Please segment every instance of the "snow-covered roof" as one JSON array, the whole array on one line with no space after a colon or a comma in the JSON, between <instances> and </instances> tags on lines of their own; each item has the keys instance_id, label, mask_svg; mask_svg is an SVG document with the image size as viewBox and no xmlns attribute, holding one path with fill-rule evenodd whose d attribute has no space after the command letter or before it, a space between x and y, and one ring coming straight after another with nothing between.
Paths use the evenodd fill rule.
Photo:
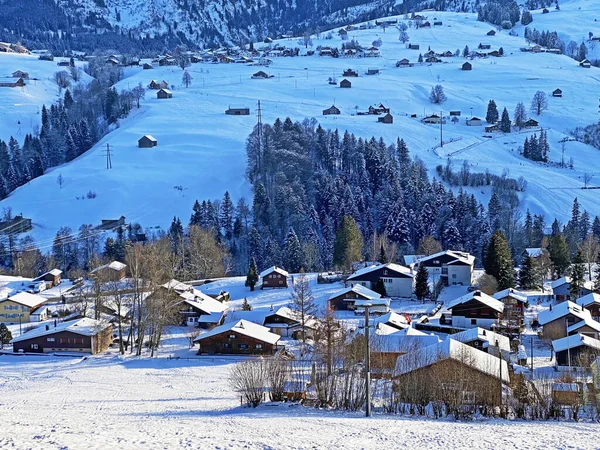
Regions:
<instances>
[{"instance_id":1,"label":"snow-covered roof","mask_svg":"<svg viewBox=\"0 0 600 450\"><path fill-rule=\"evenodd\" d=\"M179 294L183 300L179 303L185 303L204 312L208 314L215 312L224 312L228 307L224 304L213 298L195 289L194 288L193 292L186 291Z\"/></svg>"},{"instance_id":2,"label":"snow-covered roof","mask_svg":"<svg viewBox=\"0 0 600 450\"><path fill-rule=\"evenodd\" d=\"M112 261L111 263L105 264L94 269L89 273L94 273L101 270L108 268L115 271L119 271L123 270L126 266L127 265L118 261Z\"/></svg>"},{"instance_id":3,"label":"snow-covered roof","mask_svg":"<svg viewBox=\"0 0 600 450\"><path fill-rule=\"evenodd\" d=\"M565 284L569 284L571 281L570 277L565 276L553 281L552 281L551 285L552 289L554 289L561 286Z\"/></svg>"},{"instance_id":4,"label":"snow-covered roof","mask_svg":"<svg viewBox=\"0 0 600 450\"><path fill-rule=\"evenodd\" d=\"M585 326L587 326L595 331L600 332L600 323L594 320L593 320L591 316L587 316L583 319L571 325L567 328L567 332L570 333L574 332Z\"/></svg>"},{"instance_id":5,"label":"snow-covered roof","mask_svg":"<svg viewBox=\"0 0 600 450\"><path fill-rule=\"evenodd\" d=\"M502 381L508 384L509 380L508 366L506 361L490 354L481 351L453 339L447 339L439 343L417 350L398 357L394 373L395 377L401 375L423 368L430 366L436 363L447 359L451 359L465 364L480 372L496 378L500 378L500 370L502 373Z\"/></svg>"},{"instance_id":6,"label":"snow-covered roof","mask_svg":"<svg viewBox=\"0 0 600 450\"><path fill-rule=\"evenodd\" d=\"M161 88L159 92L161 91L165 93L169 94L173 93L168 89L164 88L162 90Z\"/></svg>"},{"instance_id":7,"label":"snow-covered roof","mask_svg":"<svg viewBox=\"0 0 600 450\"><path fill-rule=\"evenodd\" d=\"M410 352L439 343L440 339L435 334L428 334L410 327L402 330L399 330L384 324L380 322L372 338L372 347L374 351L387 352Z\"/></svg>"},{"instance_id":8,"label":"snow-covered roof","mask_svg":"<svg viewBox=\"0 0 600 450\"><path fill-rule=\"evenodd\" d=\"M500 301L488 295L481 291L477 290L466 294L452 301L446 308L451 309L458 305L466 303L473 300L477 301L499 312L503 312L504 308L504 304Z\"/></svg>"},{"instance_id":9,"label":"snow-covered roof","mask_svg":"<svg viewBox=\"0 0 600 450\"><path fill-rule=\"evenodd\" d=\"M585 346L600 350L600 340L595 339L585 335L579 333L574 335L569 336L559 339L553 341L552 345L555 352L563 351L569 349L576 348L581 346Z\"/></svg>"},{"instance_id":10,"label":"snow-covered roof","mask_svg":"<svg viewBox=\"0 0 600 450\"><path fill-rule=\"evenodd\" d=\"M198 319L198 323L204 323L215 324L221 322L224 313L222 312L212 312L209 314L204 314L199 316Z\"/></svg>"},{"instance_id":11,"label":"snow-covered roof","mask_svg":"<svg viewBox=\"0 0 600 450\"><path fill-rule=\"evenodd\" d=\"M587 307L594 304L600 304L600 294L595 293L591 293L578 298L576 301L577 304L584 307Z\"/></svg>"},{"instance_id":12,"label":"snow-covered roof","mask_svg":"<svg viewBox=\"0 0 600 450\"><path fill-rule=\"evenodd\" d=\"M32 330L22 334L21 336L12 339L11 343L17 342L60 332L70 332L86 336L94 336L108 327L112 325L109 323L89 318L82 318L80 319L57 323L55 327L54 324L48 325L44 324L35 328Z\"/></svg>"},{"instance_id":13,"label":"snow-covered roof","mask_svg":"<svg viewBox=\"0 0 600 450\"><path fill-rule=\"evenodd\" d=\"M543 325L571 314L579 319L584 320L591 315L589 311L570 301L565 301L554 306L550 309L539 313L538 318L538 322Z\"/></svg>"},{"instance_id":14,"label":"snow-covered roof","mask_svg":"<svg viewBox=\"0 0 600 450\"><path fill-rule=\"evenodd\" d=\"M420 260L420 259L425 258L425 255L404 255L403 258L404 262L406 266L410 266Z\"/></svg>"},{"instance_id":15,"label":"snow-covered roof","mask_svg":"<svg viewBox=\"0 0 600 450\"><path fill-rule=\"evenodd\" d=\"M151 135L147 134L142 137L145 138L153 142L158 142L156 141L158 140Z\"/></svg>"},{"instance_id":16,"label":"snow-covered roof","mask_svg":"<svg viewBox=\"0 0 600 450\"><path fill-rule=\"evenodd\" d=\"M534 258L542 256L543 250L543 248L526 248L525 250L529 257L533 257Z\"/></svg>"},{"instance_id":17,"label":"snow-covered roof","mask_svg":"<svg viewBox=\"0 0 600 450\"><path fill-rule=\"evenodd\" d=\"M380 317L374 321L380 324L391 324L393 329L393 326L402 328L406 328L410 326L408 321L405 316L399 314L392 311Z\"/></svg>"},{"instance_id":18,"label":"snow-covered roof","mask_svg":"<svg viewBox=\"0 0 600 450\"><path fill-rule=\"evenodd\" d=\"M288 277L289 273L281 268L277 266L273 266L269 268L260 273L260 278L264 278L267 275L273 272L279 273L283 276Z\"/></svg>"},{"instance_id":19,"label":"snow-covered roof","mask_svg":"<svg viewBox=\"0 0 600 450\"><path fill-rule=\"evenodd\" d=\"M20 292L11 296L6 299L0 300L0 302L5 300L12 301L31 308L32 307L40 305L46 301L46 299L36 295L25 292Z\"/></svg>"},{"instance_id":20,"label":"snow-covered roof","mask_svg":"<svg viewBox=\"0 0 600 450\"><path fill-rule=\"evenodd\" d=\"M495 332L478 327L476 327L448 336L448 339L452 339L467 344L476 340L488 341L489 345L496 346L496 342L498 342L498 347L503 351L510 352L510 341L508 337Z\"/></svg>"},{"instance_id":21,"label":"snow-covered roof","mask_svg":"<svg viewBox=\"0 0 600 450\"><path fill-rule=\"evenodd\" d=\"M301 323L301 318L299 314L286 306L283 306L275 311L271 311L266 315L264 320L263 325L271 327L271 328L277 325L281 327L288 327L288 324L275 324L268 322L266 322L266 318L271 315L277 315L284 318L295 321L297 323ZM317 324L316 320L313 316L309 315L305 315L305 326L309 328L315 328Z\"/></svg>"},{"instance_id":22,"label":"snow-covered roof","mask_svg":"<svg viewBox=\"0 0 600 450\"><path fill-rule=\"evenodd\" d=\"M235 332L270 344L274 344L281 339L279 335L270 332L268 328L258 324L244 320L239 320L239 321L227 323L223 325L216 327L209 331L198 336L194 341L195 343L214 336L227 332Z\"/></svg>"},{"instance_id":23,"label":"snow-covered roof","mask_svg":"<svg viewBox=\"0 0 600 450\"><path fill-rule=\"evenodd\" d=\"M426 261L433 260L446 255L453 257L456 260L448 263L448 264L452 264L455 262L461 262L469 265L473 265L475 260L474 256L466 252L451 250L448 250L440 252L418 259L414 264L417 264Z\"/></svg>"},{"instance_id":24,"label":"snow-covered roof","mask_svg":"<svg viewBox=\"0 0 600 450\"><path fill-rule=\"evenodd\" d=\"M359 284L352 286L336 292L330 296L329 300L333 299L346 294L350 292L354 292L361 295L366 298L375 300L381 298L380 294Z\"/></svg>"},{"instance_id":25,"label":"snow-covered roof","mask_svg":"<svg viewBox=\"0 0 600 450\"><path fill-rule=\"evenodd\" d=\"M350 280L358 278L363 275L382 268L387 268L389 269L410 277L414 277L414 275L410 269L401 265L393 263L389 263L385 264L377 264L366 267L358 270L348 277L347 279ZM393 278L393 275L385 275L389 278Z\"/></svg>"},{"instance_id":26,"label":"snow-covered roof","mask_svg":"<svg viewBox=\"0 0 600 450\"><path fill-rule=\"evenodd\" d=\"M512 288L508 288L493 294L494 299L500 300L507 297L511 297L521 302L526 303L527 301L527 294L523 292L516 290Z\"/></svg>"},{"instance_id":27,"label":"snow-covered roof","mask_svg":"<svg viewBox=\"0 0 600 450\"><path fill-rule=\"evenodd\" d=\"M355 299L354 302L354 306L357 307L365 307L368 305L370 305L374 307L378 306L382 306L389 307L390 305L390 299L388 298L381 298L379 299Z\"/></svg>"}]
</instances>

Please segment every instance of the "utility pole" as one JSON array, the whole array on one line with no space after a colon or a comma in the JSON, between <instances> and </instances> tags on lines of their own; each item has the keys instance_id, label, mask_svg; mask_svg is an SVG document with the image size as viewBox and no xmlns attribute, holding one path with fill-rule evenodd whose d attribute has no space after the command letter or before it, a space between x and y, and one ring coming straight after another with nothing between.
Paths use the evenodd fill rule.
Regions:
<instances>
[{"instance_id":1,"label":"utility pole","mask_svg":"<svg viewBox=\"0 0 600 450\"><path fill-rule=\"evenodd\" d=\"M534 377L534 354L533 339L533 335L530 340L530 344L531 360L531 365L532 381Z\"/></svg>"},{"instance_id":2,"label":"utility pole","mask_svg":"<svg viewBox=\"0 0 600 450\"><path fill-rule=\"evenodd\" d=\"M112 164L111 157L112 152L110 149L110 144L107 143L106 146L105 157L106 155L106 167L107 169L111 169L112 168Z\"/></svg>"},{"instance_id":3,"label":"utility pole","mask_svg":"<svg viewBox=\"0 0 600 450\"><path fill-rule=\"evenodd\" d=\"M443 111L441 111L440 114L440 147L443 147L443 137L442 133L443 117Z\"/></svg>"},{"instance_id":4,"label":"utility pole","mask_svg":"<svg viewBox=\"0 0 600 450\"><path fill-rule=\"evenodd\" d=\"M370 341L369 318L369 309L371 306L371 304L364 305L365 309L365 328L366 350L366 357L365 366L366 372L365 377L366 399L366 417L371 417L371 403L370 366Z\"/></svg>"},{"instance_id":5,"label":"utility pole","mask_svg":"<svg viewBox=\"0 0 600 450\"><path fill-rule=\"evenodd\" d=\"M502 369L502 355L498 339L496 339L495 344L496 342L496 347L498 352L499 362L499 368L500 388L500 403L501 415L502 413L503 394L503 390Z\"/></svg>"}]
</instances>

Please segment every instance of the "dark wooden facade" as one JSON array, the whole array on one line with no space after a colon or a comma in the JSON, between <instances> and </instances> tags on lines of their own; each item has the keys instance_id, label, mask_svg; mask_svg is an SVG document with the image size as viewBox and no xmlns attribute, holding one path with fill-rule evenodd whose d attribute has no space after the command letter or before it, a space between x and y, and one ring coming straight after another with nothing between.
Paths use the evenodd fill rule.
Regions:
<instances>
[{"instance_id":1,"label":"dark wooden facade","mask_svg":"<svg viewBox=\"0 0 600 450\"><path fill-rule=\"evenodd\" d=\"M459 316L468 318L491 319L498 319L502 317L501 313L475 299L469 301L455 306L451 310L453 316Z\"/></svg>"},{"instance_id":2,"label":"dark wooden facade","mask_svg":"<svg viewBox=\"0 0 600 450\"><path fill-rule=\"evenodd\" d=\"M393 117L391 114L387 113L385 116L381 117L378 118L378 122L388 124L392 124L393 122Z\"/></svg>"},{"instance_id":3,"label":"dark wooden facade","mask_svg":"<svg viewBox=\"0 0 600 450\"><path fill-rule=\"evenodd\" d=\"M559 366L569 366L589 367L600 354L600 350L583 345L567 350L556 351L556 361ZM570 358L570 364L569 361L569 356Z\"/></svg>"},{"instance_id":4,"label":"dark wooden facade","mask_svg":"<svg viewBox=\"0 0 600 450\"><path fill-rule=\"evenodd\" d=\"M328 300L328 305L331 310L339 311L342 310L350 310L349 306L353 305L353 301L344 301L344 299L360 299L369 300L364 296L354 291L350 291L339 295Z\"/></svg>"},{"instance_id":5,"label":"dark wooden facade","mask_svg":"<svg viewBox=\"0 0 600 450\"><path fill-rule=\"evenodd\" d=\"M272 271L263 277L262 288L288 288L287 277L282 274L275 271Z\"/></svg>"},{"instance_id":6,"label":"dark wooden facade","mask_svg":"<svg viewBox=\"0 0 600 450\"><path fill-rule=\"evenodd\" d=\"M76 352L97 354L106 350L112 342L112 326L109 326L94 336L88 336L66 331L62 331L16 342L13 345L13 352L45 353L56 352Z\"/></svg>"},{"instance_id":7,"label":"dark wooden facade","mask_svg":"<svg viewBox=\"0 0 600 450\"><path fill-rule=\"evenodd\" d=\"M157 98L160 99L166 99L171 98L173 97L172 93L168 90L164 89L160 89L157 93Z\"/></svg>"},{"instance_id":8,"label":"dark wooden facade","mask_svg":"<svg viewBox=\"0 0 600 450\"><path fill-rule=\"evenodd\" d=\"M198 341L200 348L198 354L228 354L251 355L273 355L277 348L277 344L270 344L257 339L242 335L233 330L230 330Z\"/></svg>"},{"instance_id":9,"label":"dark wooden facade","mask_svg":"<svg viewBox=\"0 0 600 450\"><path fill-rule=\"evenodd\" d=\"M41 275L33 280L34 281L44 281L50 288L54 286L59 285L61 282L61 273L55 274L53 274L49 272L45 273L45 274Z\"/></svg>"},{"instance_id":10,"label":"dark wooden facade","mask_svg":"<svg viewBox=\"0 0 600 450\"><path fill-rule=\"evenodd\" d=\"M151 148L155 146L157 146L158 143L156 139L150 138L149 136L145 135L138 140L138 147L141 148Z\"/></svg>"},{"instance_id":11,"label":"dark wooden facade","mask_svg":"<svg viewBox=\"0 0 600 450\"><path fill-rule=\"evenodd\" d=\"M348 80L345 79L340 82L340 88L351 88L351 82Z\"/></svg>"}]
</instances>

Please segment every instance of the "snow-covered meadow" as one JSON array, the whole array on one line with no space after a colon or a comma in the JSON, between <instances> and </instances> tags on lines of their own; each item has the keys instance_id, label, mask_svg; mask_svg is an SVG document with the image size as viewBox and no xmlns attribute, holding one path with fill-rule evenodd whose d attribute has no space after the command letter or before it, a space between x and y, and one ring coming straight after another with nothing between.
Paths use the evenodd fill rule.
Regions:
<instances>
[{"instance_id":1,"label":"snow-covered meadow","mask_svg":"<svg viewBox=\"0 0 600 450\"><path fill-rule=\"evenodd\" d=\"M267 68L237 64L194 64L188 69L194 80L187 90L182 84L182 70L177 67L159 67L149 70L127 68L118 89L131 88L141 82L145 87L152 79L165 80L173 87L173 99L157 100L155 91L147 90L144 103L90 151L69 164L56 168L20 188L0 204L33 219L33 234L43 251L48 248L59 226L77 228L83 223L98 224L100 220L125 216L128 222L139 222L145 227L166 227L175 215L188 220L194 200L221 198L227 189L234 199L252 196L245 174L245 140L256 123L257 103L260 99L264 123L273 122L277 117L298 120L315 117L325 127L347 130L363 137L380 136L390 143L401 137L407 142L412 155L423 159L434 176L436 166L451 159L456 170L467 160L473 172L507 173L510 177L527 179L527 189L521 196L523 209L565 222L571 202L577 195L582 207L594 212L598 205L597 190L582 190L584 172L592 176L591 185L600 183L600 151L577 142L566 142L564 160L574 159L575 170L547 166L524 159L516 150L534 130L484 137L483 127L467 127L464 120L472 115L484 118L488 101L494 98L500 111L506 106L512 117L516 103L522 100L528 109L534 93L540 89L548 95L549 109L534 117L548 131L551 161L561 161L561 141L571 129L597 121L597 100L598 68L584 69L564 55L522 53L519 48L527 44L522 37L509 36L505 30L487 37L491 25L476 21L475 14L435 12L435 17L443 22L443 26L408 30L410 41L420 45L420 50L410 50L398 40L398 31L392 27L350 31L349 36L368 48L375 39L382 39L381 58L336 58L308 56L272 58L273 64ZM0 100L0 139L15 134L14 110L31 129L39 122L37 108L56 99L56 91L47 80L40 95L34 86L13 90ZM429 48L437 52L476 49L479 43L490 44L492 50L503 47L505 57L474 59L472 71L461 71L462 57L443 58L444 62L396 69L395 62L406 57L413 63ZM25 56L0 54L0 64L7 73L17 69L44 72L39 78L49 80L57 66ZM462 111L458 125L448 121L443 130L444 141L455 140L438 149L440 127L421 123L421 116L442 112L446 117L451 110ZM394 117L393 125L378 123L376 116L359 116L355 113L375 103L389 106ZM543 21L564 14L566 25L577 22L576 2L565 2L561 10L544 15ZM330 76L341 82L343 69L355 68L361 76L352 79L352 89L342 89L327 83ZM431 104L428 99L431 86L443 84L448 100L440 106ZM325 33L313 38L312 47L331 45L340 47L342 42L335 30L330 40ZM137 138L150 133L158 140L157 148L137 149ZM251 116L225 116L227 107L249 107ZM490 188L468 188L483 202L490 198ZM104 152L108 143L113 151L113 169L106 170ZM274 76L268 80L252 80L251 75L262 68ZM340 116L322 116L322 110L334 104L342 110ZM582 2L591 16L600 10L600 4ZM550 93L557 88L563 89L563 98L553 98ZM366 76L368 68L380 68L380 75ZM280 41L284 46L299 46L296 39ZM31 109L14 107L29 98ZM88 190L96 193L96 199L83 199ZM535 14L533 25L541 25L541 14ZM59 173L65 181L62 190L57 183ZM522 36L523 26L516 29Z\"/></svg>"}]
</instances>

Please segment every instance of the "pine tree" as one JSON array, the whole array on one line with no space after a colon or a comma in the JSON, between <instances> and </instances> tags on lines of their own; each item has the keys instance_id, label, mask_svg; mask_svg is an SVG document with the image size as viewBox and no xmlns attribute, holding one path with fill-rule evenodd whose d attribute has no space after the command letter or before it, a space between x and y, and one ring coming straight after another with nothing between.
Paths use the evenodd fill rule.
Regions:
<instances>
[{"instance_id":1,"label":"pine tree","mask_svg":"<svg viewBox=\"0 0 600 450\"><path fill-rule=\"evenodd\" d=\"M4 349L3 348L5 344L9 344L12 339L12 334L11 332L4 323L0 323L0 349Z\"/></svg>"},{"instance_id":2,"label":"pine tree","mask_svg":"<svg viewBox=\"0 0 600 450\"><path fill-rule=\"evenodd\" d=\"M233 233L233 226L234 206L228 191L226 191L224 195L223 201L221 205L220 217L219 218L221 226L223 227L224 235L227 240L231 240Z\"/></svg>"},{"instance_id":3,"label":"pine tree","mask_svg":"<svg viewBox=\"0 0 600 450\"><path fill-rule=\"evenodd\" d=\"M388 262L387 257L383 243L383 241L380 245L379 259L378 259L381 264L385 264Z\"/></svg>"},{"instance_id":4,"label":"pine tree","mask_svg":"<svg viewBox=\"0 0 600 450\"><path fill-rule=\"evenodd\" d=\"M510 133L511 129L511 121L508 112L506 108L504 108L502 114L500 125L500 130L505 133Z\"/></svg>"},{"instance_id":5,"label":"pine tree","mask_svg":"<svg viewBox=\"0 0 600 450\"><path fill-rule=\"evenodd\" d=\"M250 265L249 267L245 284L246 287L250 287L250 291L254 291L255 286L258 281L259 277L258 271L255 259L251 257Z\"/></svg>"},{"instance_id":6,"label":"pine tree","mask_svg":"<svg viewBox=\"0 0 600 450\"><path fill-rule=\"evenodd\" d=\"M593 285L594 292L600 294L600 254L598 258L596 261L595 275L594 282L594 287Z\"/></svg>"},{"instance_id":7,"label":"pine tree","mask_svg":"<svg viewBox=\"0 0 600 450\"><path fill-rule=\"evenodd\" d=\"M354 219L349 216L344 216L335 236L333 259L334 266L342 268L346 270L350 268L352 263L362 260L363 238Z\"/></svg>"},{"instance_id":8,"label":"pine tree","mask_svg":"<svg viewBox=\"0 0 600 450\"><path fill-rule=\"evenodd\" d=\"M427 298L431 295L428 280L428 273L427 269L423 264L419 264L415 279L415 288L414 292L417 298L421 301Z\"/></svg>"},{"instance_id":9,"label":"pine tree","mask_svg":"<svg viewBox=\"0 0 600 450\"><path fill-rule=\"evenodd\" d=\"M514 287L514 266L508 242L502 232L498 229L492 236L486 256L485 266L485 272L495 278L498 283L498 289L501 290Z\"/></svg>"},{"instance_id":10,"label":"pine tree","mask_svg":"<svg viewBox=\"0 0 600 450\"><path fill-rule=\"evenodd\" d=\"M498 110L496 104L494 100L490 100L488 104L486 118L486 122L492 124L497 122L499 118L499 115Z\"/></svg>"},{"instance_id":11,"label":"pine tree","mask_svg":"<svg viewBox=\"0 0 600 450\"><path fill-rule=\"evenodd\" d=\"M294 273L300 272L303 266L303 259L302 250L297 236L293 228L290 228L285 240L284 247L283 260L285 267L289 272Z\"/></svg>"},{"instance_id":12,"label":"pine tree","mask_svg":"<svg viewBox=\"0 0 600 450\"><path fill-rule=\"evenodd\" d=\"M373 290L377 293L381 295L383 297L387 297L387 291L385 285L385 284L382 278L379 278Z\"/></svg>"},{"instance_id":13,"label":"pine tree","mask_svg":"<svg viewBox=\"0 0 600 450\"><path fill-rule=\"evenodd\" d=\"M244 300L242 304L241 310L244 311L252 311L253 309L251 305L249 303L246 297L244 297Z\"/></svg>"},{"instance_id":14,"label":"pine tree","mask_svg":"<svg viewBox=\"0 0 600 450\"><path fill-rule=\"evenodd\" d=\"M550 243L548 249L555 273L555 277L559 278L565 275L570 265L570 259L569 250L566 239L562 233L557 233L551 237Z\"/></svg>"},{"instance_id":15,"label":"pine tree","mask_svg":"<svg viewBox=\"0 0 600 450\"><path fill-rule=\"evenodd\" d=\"M523 259L521 270L519 272L519 288L526 290L536 290L541 288L541 275L535 259L528 255Z\"/></svg>"},{"instance_id":16,"label":"pine tree","mask_svg":"<svg viewBox=\"0 0 600 450\"><path fill-rule=\"evenodd\" d=\"M193 208L193 212L190 218L189 226L193 226L191 225L199 226L201 225L203 218L202 220L201 208L200 204L197 199L194 203Z\"/></svg>"},{"instance_id":17,"label":"pine tree","mask_svg":"<svg viewBox=\"0 0 600 450\"><path fill-rule=\"evenodd\" d=\"M582 254L579 250L573 260L573 264L571 268L571 274L570 293L572 301L578 299L584 286L585 278L584 280L585 268Z\"/></svg>"}]
</instances>

